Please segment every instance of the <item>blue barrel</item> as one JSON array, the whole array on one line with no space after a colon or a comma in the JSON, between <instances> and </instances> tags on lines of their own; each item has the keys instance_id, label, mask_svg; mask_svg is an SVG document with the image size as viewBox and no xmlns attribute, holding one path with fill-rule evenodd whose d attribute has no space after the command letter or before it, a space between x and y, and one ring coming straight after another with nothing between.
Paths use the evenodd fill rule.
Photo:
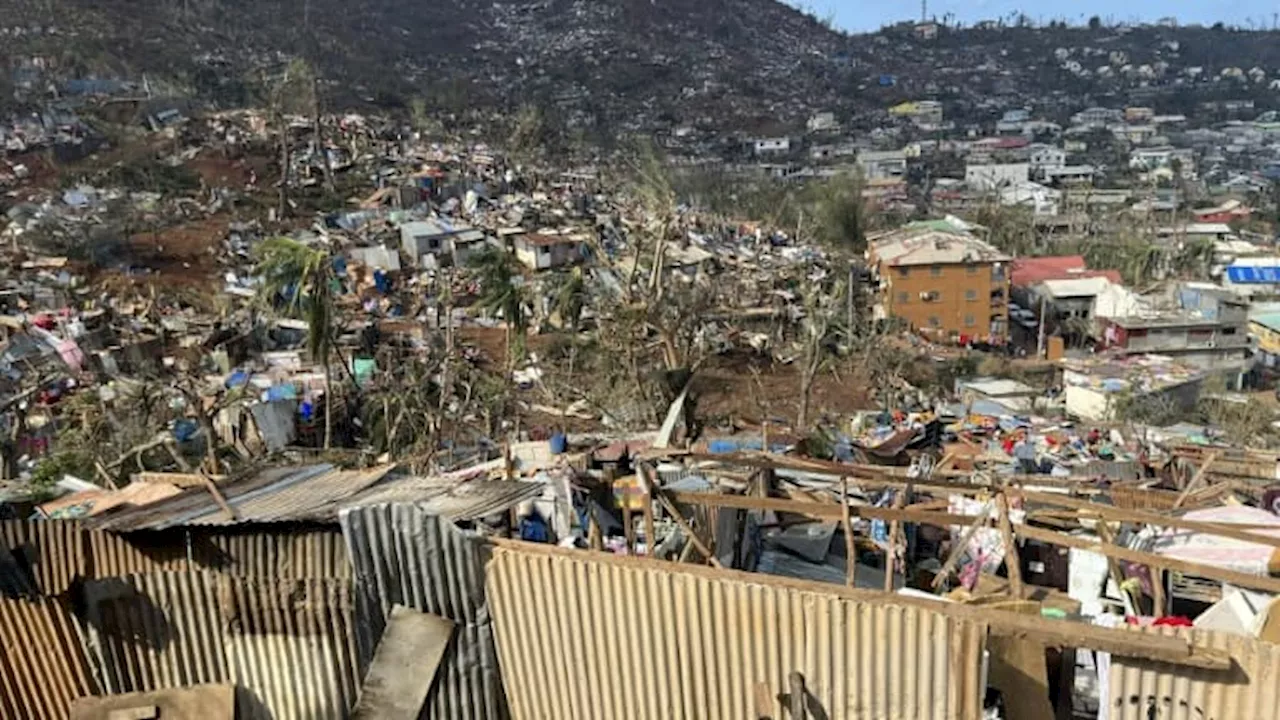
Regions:
<instances>
[{"instance_id":1,"label":"blue barrel","mask_svg":"<svg viewBox=\"0 0 1280 720\"><path fill-rule=\"evenodd\" d=\"M567 436L562 433L555 433L550 438L550 450L553 455L560 455L567 452Z\"/></svg>"}]
</instances>

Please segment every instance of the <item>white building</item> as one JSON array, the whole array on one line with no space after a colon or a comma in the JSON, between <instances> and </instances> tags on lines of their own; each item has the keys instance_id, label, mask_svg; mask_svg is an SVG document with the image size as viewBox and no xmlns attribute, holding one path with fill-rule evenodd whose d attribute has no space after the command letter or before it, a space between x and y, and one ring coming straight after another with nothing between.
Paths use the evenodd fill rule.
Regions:
<instances>
[{"instance_id":1,"label":"white building","mask_svg":"<svg viewBox=\"0 0 1280 720\"><path fill-rule=\"evenodd\" d=\"M966 165L965 182L972 189L984 191L996 190L1001 188L1028 182L1030 174L1030 163L1012 163L1004 164Z\"/></svg>"},{"instance_id":2,"label":"white building","mask_svg":"<svg viewBox=\"0 0 1280 720\"><path fill-rule=\"evenodd\" d=\"M782 137L780 138L762 138L754 140L753 145L753 150L756 155L780 154L785 154L791 151L792 143L790 137Z\"/></svg>"},{"instance_id":3,"label":"white building","mask_svg":"<svg viewBox=\"0 0 1280 720\"><path fill-rule=\"evenodd\" d=\"M1047 169L1061 168L1066 166L1067 153L1064 149L1049 145L1032 145L1028 157L1029 162L1033 171L1043 171Z\"/></svg>"}]
</instances>

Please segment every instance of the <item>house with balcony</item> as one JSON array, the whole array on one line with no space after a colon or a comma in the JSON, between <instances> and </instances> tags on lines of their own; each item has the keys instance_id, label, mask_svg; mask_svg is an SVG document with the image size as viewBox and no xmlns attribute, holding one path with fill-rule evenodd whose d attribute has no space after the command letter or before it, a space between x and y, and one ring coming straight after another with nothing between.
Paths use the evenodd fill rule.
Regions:
<instances>
[{"instance_id":1,"label":"house with balcony","mask_svg":"<svg viewBox=\"0 0 1280 720\"><path fill-rule=\"evenodd\" d=\"M875 311L878 318L899 318L924 333L941 340L978 341L1002 344L1008 339L1009 289L1008 256L989 244L966 232L942 230L923 225L893 231L868 238L867 265L878 285L879 296Z\"/></svg>"},{"instance_id":2,"label":"house with balcony","mask_svg":"<svg viewBox=\"0 0 1280 720\"><path fill-rule=\"evenodd\" d=\"M1251 355L1248 303L1232 293L1209 283L1187 283L1178 290L1176 308L1101 318L1103 347L1112 353L1124 356L1149 354L1171 357L1184 364L1209 370L1247 371Z\"/></svg>"}]
</instances>

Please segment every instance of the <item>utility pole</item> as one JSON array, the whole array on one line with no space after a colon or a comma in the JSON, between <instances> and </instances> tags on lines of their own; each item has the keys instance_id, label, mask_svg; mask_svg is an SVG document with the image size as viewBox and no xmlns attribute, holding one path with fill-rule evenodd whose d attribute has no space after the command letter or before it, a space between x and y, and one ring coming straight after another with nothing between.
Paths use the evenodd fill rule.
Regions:
<instances>
[{"instance_id":1,"label":"utility pole","mask_svg":"<svg viewBox=\"0 0 1280 720\"><path fill-rule=\"evenodd\" d=\"M1037 345L1037 359L1043 359L1045 354L1046 334L1046 322L1047 300L1047 296L1042 296L1040 304L1039 323Z\"/></svg>"},{"instance_id":2,"label":"utility pole","mask_svg":"<svg viewBox=\"0 0 1280 720\"><path fill-rule=\"evenodd\" d=\"M921 0L921 23L927 22L927 0Z\"/></svg>"}]
</instances>

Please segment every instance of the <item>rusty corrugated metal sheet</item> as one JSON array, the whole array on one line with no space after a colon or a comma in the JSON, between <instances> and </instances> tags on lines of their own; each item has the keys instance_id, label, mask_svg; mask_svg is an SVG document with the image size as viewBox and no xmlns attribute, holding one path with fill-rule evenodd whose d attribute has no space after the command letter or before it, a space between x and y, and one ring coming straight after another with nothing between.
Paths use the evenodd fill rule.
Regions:
<instances>
[{"instance_id":1,"label":"rusty corrugated metal sheet","mask_svg":"<svg viewBox=\"0 0 1280 720\"><path fill-rule=\"evenodd\" d=\"M96 688L87 663L77 621L63 600L51 598L28 600L0 598L0 716L7 718L63 718L69 715L71 703L77 698L94 693Z\"/></svg>"},{"instance_id":2,"label":"rusty corrugated metal sheet","mask_svg":"<svg viewBox=\"0 0 1280 720\"><path fill-rule=\"evenodd\" d=\"M241 720L342 720L355 704L361 677L354 627L352 591L349 580L297 580L241 579L224 577L220 579L226 637L225 650L230 677L249 694L249 703L242 705Z\"/></svg>"},{"instance_id":3,"label":"rusty corrugated metal sheet","mask_svg":"<svg viewBox=\"0 0 1280 720\"><path fill-rule=\"evenodd\" d=\"M1171 628L1151 628L1144 631L1191 637L1197 645L1226 651L1234 661L1235 668L1226 672L1174 666L1133 658L1112 657L1107 699L1109 720L1146 720L1153 717L1163 720L1259 720L1276 717L1280 710L1280 646L1252 638L1225 633Z\"/></svg>"},{"instance_id":4,"label":"rusty corrugated metal sheet","mask_svg":"<svg viewBox=\"0 0 1280 720\"><path fill-rule=\"evenodd\" d=\"M219 684L227 681L218 593L214 576L207 573L155 573L89 581L84 584L86 630L104 689L111 694L154 690L196 684Z\"/></svg>"},{"instance_id":5,"label":"rusty corrugated metal sheet","mask_svg":"<svg viewBox=\"0 0 1280 720\"><path fill-rule=\"evenodd\" d=\"M191 528L189 534L193 558L200 568L242 577L259 577L285 579L325 578L334 579L347 579L351 577L351 569L341 531L335 526L326 528L310 528L285 531L260 530L248 531L232 528Z\"/></svg>"},{"instance_id":6,"label":"rusty corrugated metal sheet","mask_svg":"<svg viewBox=\"0 0 1280 720\"><path fill-rule=\"evenodd\" d=\"M487 481L481 480L466 482L436 478L402 478L380 484L346 502L343 506L373 505L387 503L413 503L426 512L456 521L474 520L507 510L522 502L540 497L547 487L545 483L518 481Z\"/></svg>"},{"instance_id":7,"label":"rusty corrugated metal sheet","mask_svg":"<svg viewBox=\"0 0 1280 720\"><path fill-rule=\"evenodd\" d=\"M480 538L463 532L447 520L432 515L412 504L390 504L344 509L339 517L355 575L356 614L362 675L371 660L392 608L396 604L447 618L456 624L455 639L440 668L426 705L428 716L437 720L495 720L508 717L484 587L484 564L488 548Z\"/></svg>"},{"instance_id":8,"label":"rusty corrugated metal sheet","mask_svg":"<svg viewBox=\"0 0 1280 720\"><path fill-rule=\"evenodd\" d=\"M623 563L603 555L506 546L496 548L486 575L507 694L515 720L665 720L670 718L738 720L751 717L785 717L781 696L789 692L789 674L801 673L810 697L810 717L877 720L966 720L980 717L983 693L982 670L986 625L890 598L872 600L873 594L820 590L741 573L692 571L676 565L632 558Z\"/></svg>"},{"instance_id":9,"label":"rusty corrugated metal sheet","mask_svg":"<svg viewBox=\"0 0 1280 720\"><path fill-rule=\"evenodd\" d=\"M74 521L51 520L47 521L8 520L0 522L0 538L19 563L29 568L38 592L48 596L62 595L76 578L84 575L86 566L86 554L79 524Z\"/></svg>"}]
</instances>

